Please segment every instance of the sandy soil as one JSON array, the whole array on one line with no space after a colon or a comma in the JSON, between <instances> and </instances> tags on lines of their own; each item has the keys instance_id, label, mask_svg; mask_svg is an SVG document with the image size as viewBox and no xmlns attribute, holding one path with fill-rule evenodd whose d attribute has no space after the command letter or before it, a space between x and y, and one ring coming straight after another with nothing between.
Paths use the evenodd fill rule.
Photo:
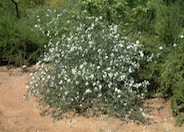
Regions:
<instances>
[{"instance_id":1,"label":"sandy soil","mask_svg":"<svg viewBox=\"0 0 184 132\"><path fill-rule=\"evenodd\" d=\"M25 73L22 72L21 69L9 69L9 70L5 67L0 67L0 132L184 132L184 126L180 127L174 127L175 118L171 116L170 102L168 100L167 102L160 98L150 99L151 100L146 100L145 105L150 106L151 108L151 113L148 115L152 121L150 125L138 125L132 122L127 123L123 123L115 118L105 118L101 117L95 118L85 118L80 116L76 116L68 119L64 119L56 122L53 122L51 118L47 117L43 117L39 114L39 110L33 98L27 102L23 101L23 96L26 91L26 84L29 80L29 72Z\"/></svg>"}]
</instances>

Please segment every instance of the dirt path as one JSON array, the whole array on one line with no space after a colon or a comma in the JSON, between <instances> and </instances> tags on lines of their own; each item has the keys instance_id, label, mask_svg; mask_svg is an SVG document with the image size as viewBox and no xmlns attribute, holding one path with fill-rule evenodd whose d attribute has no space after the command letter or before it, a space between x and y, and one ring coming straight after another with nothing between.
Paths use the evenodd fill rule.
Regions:
<instances>
[{"instance_id":1,"label":"dirt path","mask_svg":"<svg viewBox=\"0 0 184 132\"><path fill-rule=\"evenodd\" d=\"M39 111L36 105L34 100L32 99L28 102L23 102L23 96L26 91L26 84L29 80L28 73L21 72L21 69L13 69L9 70L5 67L0 67L0 132L184 132L184 126L179 128L174 126L175 119L172 116L169 102L166 102L161 99L157 99L147 100L146 104L152 107L152 111L149 115L153 120L151 125L138 125L134 123L126 123L124 124L118 120L113 118L105 118L99 117L94 119L94 118L75 117L70 119L64 119L57 122L53 122L51 118L45 117L40 116Z\"/></svg>"}]
</instances>

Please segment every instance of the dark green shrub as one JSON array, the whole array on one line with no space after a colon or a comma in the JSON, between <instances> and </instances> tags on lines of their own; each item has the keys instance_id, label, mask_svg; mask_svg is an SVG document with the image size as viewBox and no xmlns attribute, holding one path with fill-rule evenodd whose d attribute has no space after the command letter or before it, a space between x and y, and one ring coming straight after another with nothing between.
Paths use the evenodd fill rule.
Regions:
<instances>
[{"instance_id":1,"label":"dark green shrub","mask_svg":"<svg viewBox=\"0 0 184 132\"><path fill-rule=\"evenodd\" d=\"M166 94L167 96L171 97L171 106L173 114L173 115L178 117L177 120L176 124L177 126L181 126L183 124L184 120L184 115L183 117L184 111L184 66L183 68L184 64L184 40L180 38L180 43L179 41L176 45L175 43L174 46L169 52L170 52L167 57L165 63L163 63L160 80L162 86L160 90L161 92Z\"/></svg>"},{"instance_id":2,"label":"dark green shrub","mask_svg":"<svg viewBox=\"0 0 184 132\"><path fill-rule=\"evenodd\" d=\"M13 64L17 66L19 66L25 64L30 64L35 63L38 59L40 55L41 52L43 52L43 47L47 42L46 38L43 37L39 32L35 32L31 31L31 20L27 19L28 20L21 19L23 20L18 20L18 19L12 16L2 16L0 22L0 44L1 56L0 61L1 59L1 65L4 64Z\"/></svg>"},{"instance_id":3,"label":"dark green shrub","mask_svg":"<svg viewBox=\"0 0 184 132\"><path fill-rule=\"evenodd\" d=\"M183 52L184 48L183 37L184 36L180 34L183 34L184 20L184 12L183 8L184 4L184 1L179 0L165 1L160 0L156 1L153 2L155 2L156 15L155 32L158 34L158 38L162 41L165 47L162 52L163 57L161 62L159 66L159 74L157 77L157 81L159 85L160 86L156 89L162 93L164 97L171 98L171 107L173 112L173 116L177 116L176 126L180 126L183 124L184 120L183 112L184 108L184 88L183 90L184 82L183 84L184 80L183 81L184 75L184 71L183 67L184 63Z\"/></svg>"},{"instance_id":4,"label":"dark green shrub","mask_svg":"<svg viewBox=\"0 0 184 132\"><path fill-rule=\"evenodd\" d=\"M9 15L16 17L16 11L15 4L10 0L2 0L4 1L0 1L0 17L3 16L11 16Z\"/></svg>"},{"instance_id":5,"label":"dark green shrub","mask_svg":"<svg viewBox=\"0 0 184 132\"><path fill-rule=\"evenodd\" d=\"M165 60L165 56L167 56L167 48L163 46L163 45L159 40L157 36L152 34L147 33L143 33L139 38L140 41L143 46L143 50L145 54L146 57L145 58L142 62L141 65L141 69L139 73L138 72L138 76L144 80L144 79L148 80L150 84L147 89L148 90L147 95L147 97L154 97L156 93L157 93L160 86L160 83L159 78L161 74L162 64L163 64Z\"/></svg>"},{"instance_id":6,"label":"dark green shrub","mask_svg":"<svg viewBox=\"0 0 184 132\"><path fill-rule=\"evenodd\" d=\"M149 1L150 0L139 0L135 1L131 0L82 0L82 5L83 9L86 9L91 15L96 16L101 16L107 20L108 20L110 24L111 22L120 24L124 27L122 28L128 27L129 30L134 31L138 30L139 31L143 31L152 28L152 21L154 18L154 10L151 5Z\"/></svg>"},{"instance_id":7,"label":"dark green shrub","mask_svg":"<svg viewBox=\"0 0 184 132\"><path fill-rule=\"evenodd\" d=\"M184 71L183 67L184 63L184 56L183 52L184 48L184 42L183 40L184 36L180 34L180 39L178 36L178 43L173 44L173 46L168 48L164 46L159 46L159 40L158 38L152 39L146 39L146 41L142 38L142 42L146 44L146 42L150 44L145 46L145 50L144 50L148 57L145 62L144 60L141 67L142 68L142 72L138 75L144 79L145 79L149 80L150 84L148 87L148 97L153 97L157 92L161 93L162 97L164 97L168 99L171 99L171 105L172 111L174 116L178 116L177 117L176 125L178 126L182 125L184 118L183 114L184 104L184 88L183 90L184 84ZM151 54L154 55L148 59ZM151 61L146 61L149 60Z\"/></svg>"},{"instance_id":8,"label":"dark green shrub","mask_svg":"<svg viewBox=\"0 0 184 132\"><path fill-rule=\"evenodd\" d=\"M182 27L184 26L184 12L183 8L184 4L184 0L183 2L176 2L178 1L168 4L167 4L161 0L157 0L155 5L156 11L156 16L155 31L158 35L158 36L165 44L171 46L171 48L173 44L178 41L178 36L180 35Z\"/></svg>"},{"instance_id":9,"label":"dark green shrub","mask_svg":"<svg viewBox=\"0 0 184 132\"><path fill-rule=\"evenodd\" d=\"M33 6L33 7L42 5L43 6L46 2L48 0L28 0L29 5Z\"/></svg>"},{"instance_id":10,"label":"dark green shrub","mask_svg":"<svg viewBox=\"0 0 184 132\"><path fill-rule=\"evenodd\" d=\"M17 17L15 5L11 0L0 1L0 12L1 10L0 18L1 16L0 23L0 52L1 50L0 57L0 65L8 64L12 64L18 66L25 64L32 64L36 62L43 51L43 46L48 43L47 38L43 36L40 32L32 31L33 26L34 27L35 23L34 19L32 19L26 11L30 10L34 11L34 9L29 9L28 1L17 1L19 16L20 17Z\"/></svg>"}]
</instances>

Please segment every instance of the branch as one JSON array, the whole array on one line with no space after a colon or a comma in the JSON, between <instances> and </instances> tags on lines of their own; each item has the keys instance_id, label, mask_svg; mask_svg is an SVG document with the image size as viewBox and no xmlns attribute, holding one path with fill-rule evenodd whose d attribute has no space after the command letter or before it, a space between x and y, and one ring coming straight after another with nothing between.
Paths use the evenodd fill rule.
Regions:
<instances>
[{"instance_id":1,"label":"branch","mask_svg":"<svg viewBox=\"0 0 184 132\"><path fill-rule=\"evenodd\" d=\"M18 7L18 3L13 0L10 0L15 4L16 10L16 15L19 20L20 18L20 16Z\"/></svg>"}]
</instances>

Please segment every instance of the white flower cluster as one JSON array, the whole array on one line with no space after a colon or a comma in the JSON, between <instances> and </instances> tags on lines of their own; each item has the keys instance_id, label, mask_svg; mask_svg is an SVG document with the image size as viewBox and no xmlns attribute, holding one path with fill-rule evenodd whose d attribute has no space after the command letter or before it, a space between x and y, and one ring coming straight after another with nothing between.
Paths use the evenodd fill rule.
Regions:
<instances>
[{"instance_id":1,"label":"white flower cluster","mask_svg":"<svg viewBox=\"0 0 184 132\"><path fill-rule=\"evenodd\" d=\"M44 36L46 36L53 41L57 41L61 36L64 32L69 32L69 27L66 27L72 24L72 20L76 20L75 19L73 14L71 17L68 16L72 15L67 13L69 12L65 10L64 9L62 13L56 13L59 11L55 9L46 9L48 10L42 9L44 10L40 10L40 11L36 17L37 20L35 26L34 24L34 28L31 30L33 31L37 30L41 32ZM45 15L43 15L43 12L45 12Z\"/></svg>"},{"instance_id":2,"label":"white flower cluster","mask_svg":"<svg viewBox=\"0 0 184 132\"><path fill-rule=\"evenodd\" d=\"M43 100L52 107L52 105L63 108L65 106L76 109L79 107L82 109L84 105L90 107L100 102L112 107L117 111L122 110L127 111L126 116L128 116L134 111L137 105L133 100L140 100L144 98L148 81L141 82L137 82L133 77L140 66L139 62L144 57L144 53L140 50L141 46L138 41L135 43L131 43L127 37L123 36L118 30L118 26L113 24L111 25L106 24L101 17L83 17L84 21L69 35L63 34L60 40L55 43L53 42L53 38L51 37L48 45L49 49L44 55L43 60L37 63L38 71L31 74L32 78L32 82L30 82L29 89L33 94L40 95L45 99ZM56 18L51 21L50 25L55 22L56 19L62 15L58 14ZM58 29L55 29L55 33L57 33ZM78 19L81 19L79 15ZM69 20L67 23L70 24Z\"/></svg>"}]
</instances>

